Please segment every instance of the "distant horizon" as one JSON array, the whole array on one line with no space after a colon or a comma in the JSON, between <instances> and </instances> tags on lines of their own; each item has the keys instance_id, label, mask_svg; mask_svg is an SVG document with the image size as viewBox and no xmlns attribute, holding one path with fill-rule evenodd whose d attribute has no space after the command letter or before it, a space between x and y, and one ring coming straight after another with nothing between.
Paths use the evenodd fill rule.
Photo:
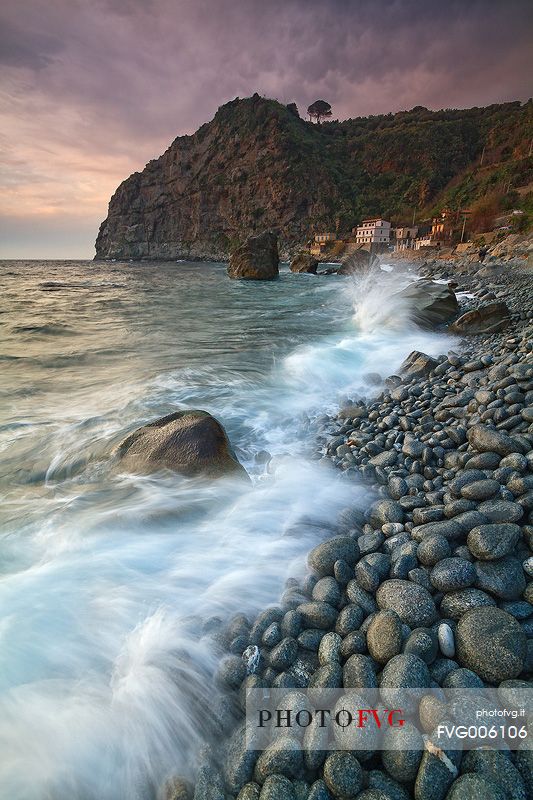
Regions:
<instances>
[{"instance_id":1,"label":"distant horizon","mask_svg":"<svg viewBox=\"0 0 533 800\"><path fill-rule=\"evenodd\" d=\"M398 112L420 105L432 110L460 109L527 100L531 97L533 7L525 0L463 2L452 0L444 6L436 0L373 0L273 0L268 6L256 0L153 0L99 0L98 6L74 5L62 0L43 8L39 0L6 0L0 10L0 103L3 115L2 172L0 187L0 258L35 259L92 258L99 225L105 219L110 196L124 179L161 154L177 136L191 134L214 115L217 108L234 98L260 94L286 104L295 101L303 118L308 105L319 97L329 101L338 120Z\"/></svg>"}]
</instances>

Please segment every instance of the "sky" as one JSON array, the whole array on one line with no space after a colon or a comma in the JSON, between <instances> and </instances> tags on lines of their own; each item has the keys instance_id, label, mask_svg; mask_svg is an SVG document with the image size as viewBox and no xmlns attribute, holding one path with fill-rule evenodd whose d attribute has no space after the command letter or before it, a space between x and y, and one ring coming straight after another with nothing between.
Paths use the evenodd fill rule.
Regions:
<instances>
[{"instance_id":1,"label":"sky","mask_svg":"<svg viewBox=\"0 0 533 800\"><path fill-rule=\"evenodd\" d=\"M1 0L0 17L0 258L93 258L97 229L106 215L109 199L120 182L163 152L177 135L193 132L226 101L258 92L286 103L296 101L301 113L318 97L332 103L334 119L392 112L421 105L436 109L478 106L518 99L524 101L531 97L533 4L527 0L289 0Z\"/></svg>"}]
</instances>

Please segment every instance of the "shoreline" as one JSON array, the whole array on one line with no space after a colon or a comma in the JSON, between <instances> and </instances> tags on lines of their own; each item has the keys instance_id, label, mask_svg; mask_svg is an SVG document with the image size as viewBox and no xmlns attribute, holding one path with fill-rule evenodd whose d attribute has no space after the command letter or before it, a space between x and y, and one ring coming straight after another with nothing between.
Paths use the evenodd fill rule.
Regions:
<instances>
[{"instance_id":1,"label":"shoreline","mask_svg":"<svg viewBox=\"0 0 533 800\"><path fill-rule=\"evenodd\" d=\"M367 509L348 508L312 553L313 568L301 585L290 580L278 606L265 609L253 622L237 614L217 637L225 652L216 678L229 706L242 706L245 688L361 687L367 684L363 672L379 682L385 666L394 661L397 671L414 658L422 662L435 684L443 687L496 686L506 680L526 679L533 669L533 488L530 473L533 468L533 328L533 271L472 263L465 274L455 271L455 261L422 263L420 277L457 281L469 310L496 301L506 302L512 315L508 328L498 333L462 338L458 352L428 360L421 375L387 376L383 392L323 421L319 457L376 492L379 499ZM337 751L330 751L311 768L295 753L284 760L267 751L260 756L244 749L242 725L224 732L221 752L203 755L194 788L178 777L167 786L164 796L173 800L277 800L321 800L336 796L326 764ZM361 783L353 797L396 800L445 798L454 783L460 784L462 774L486 775L489 759L467 753L454 776L450 772L439 791L434 782L440 760L426 748L408 781L401 777L401 764L382 766L378 753L362 763ZM517 653L499 654L500 669L491 673L490 657L456 626L469 612L507 627ZM511 759L496 751L497 770L489 770L495 798L499 796L497 769L508 769L502 780L526 789L532 767L531 751L523 750ZM334 546L333 535L357 541L358 556L354 564L343 562L341 541L334 569L316 570L320 553ZM408 616L415 608L409 596L415 588L437 610L433 623L420 624ZM387 616L397 615L402 643L387 651ZM259 666L248 670L242 654L250 646L260 648ZM320 621L321 612L331 609L331 620ZM481 640L490 654L492 644ZM372 642L367 640L372 622ZM405 604L397 599L406 593Z\"/></svg>"}]
</instances>

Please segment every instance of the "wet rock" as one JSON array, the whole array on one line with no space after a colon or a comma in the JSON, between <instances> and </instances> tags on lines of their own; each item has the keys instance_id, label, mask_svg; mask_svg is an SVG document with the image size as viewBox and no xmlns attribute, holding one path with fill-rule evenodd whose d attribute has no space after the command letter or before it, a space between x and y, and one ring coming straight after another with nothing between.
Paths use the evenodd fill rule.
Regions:
<instances>
[{"instance_id":1,"label":"wet rock","mask_svg":"<svg viewBox=\"0 0 533 800\"><path fill-rule=\"evenodd\" d=\"M430 356L419 351L412 351L404 361L400 368L400 373L407 378L420 378L427 375L437 366L438 362Z\"/></svg>"},{"instance_id":2,"label":"wet rock","mask_svg":"<svg viewBox=\"0 0 533 800\"><path fill-rule=\"evenodd\" d=\"M442 683L442 687L453 689L465 688L469 689L474 688L484 688L484 683L480 677L473 671L465 668L460 668L448 672Z\"/></svg>"},{"instance_id":3,"label":"wet rock","mask_svg":"<svg viewBox=\"0 0 533 800\"><path fill-rule=\"evenodd\" d=\"M250 237L232 253L227 270L228 276L235 279L254 280L273 280L279 276L279 259L277 238L275 234L269 231Z\"/></svg>"},{"instance_id":4,"label":"wet rock","mask_svg":"<svg viewBox=\"0 0 533 800\"><path fill-rule=\"evenodd\" d=\"M344 688L375 688L377 684L376 676L373 664L370 658L361 654L354 654L348 658L343 669L343 684Z\"/></svg>"},{"instance_id":5,"label":"wet rock","mask_svg":"<svg viewBox=\"0 0 533 800\"><path fill-rule=\"evenodd\" d=\"M371 770L367 775L369 788L367 791L373 790L379 793L376 797L364 799L366 800L409 800L409 795L403 787L381 770Z\"/></svg>"},{"instance_id":6,"label":"wet rock","mask_svg":"<svg viewBox=\"0 0 533 800\"><path fill-rule=\"evenodd\" d=\"M269 655L269 662L274 669L281 671L288 669L292 665L296 658L298 651L298 644L295 639L287 637L272 649Z\"/></svg>"},{"instance_id":7,"label":"wet rock","mask_svg":"<svg viewBox=\"0 0 533 800\"><path fill-rule=\"evenodd\" d=\"M177 777L166 782L161 794L161 800L192 800L193 796L193 789L189 782L181 778ZM158 792L158 799L160 796Z\"/></svg>"},{"instance_id":8,"label":"wet rock","mask_svg":"<svg viewBox=\"0 0 533 800\"><path fill-rule=\"evenodd\" d=\"M336 632L329 632L324 635L320 643L318 654L319 662L322 667L330 663L338 663L340 660L340 650L343 640Z\"/></svg>"},{"instance_id":9,"label":"wet rock","mask_svg":"<svg viewBox=\"0 0 533 800\"><path fill-rule=\"evenodd\" d=\"M361 767L355 756L347 752L335 752L326 759L324 766L324 780L328 788L334 796L348 800L350 798L355 798L361 790L363 785L363 775Z\"/></svg>"},{"instance_id":10,"label":"wet rock","mask_svg":"<svg viewBox=\"0 0 533 800\"><path fill-rule=\"evenodd\" d=\"M500 485L498 481L490 479L486 479L467 484L461 490L461 495L467 499L474 501L483 501L491 498L500 491Z\"/></svg>"},{"instance_id":11,"label":"wet rock","mask_svg":"<svg viewBox=\"0 0 533 800\"><path fill-rule=\"evenodd\" d=\"M384 733L382 759L383 765L391 777L401 783L411 784L417 775L424 748L424 743L421 734L413 724L407 721L402 728L390 728ZM407 743L412 744L412 749L407 748Z\"/></svg>"},{"instance_id":12,"label":"wet rock","mask_svg":"<svg viewBox=\"0 0 533 800\"><path fill-rule=\"evenodd\" d=\"M467 542L469 549L476 558L483 560L495 560L511 553L514 549L520 538L520 528L518 525L501 523L502 524L491 524L479 526L471 530L468 535Z\"/></svg>"},{"instance_id":13,"label":"wet rock","mask_svg":"<svg viewBox=\"0 0 533 800\"><path fill-rule=\"evenodd\" d=\"M316 780L312 785L307 800L333 800L332 796L327 788L326 783L322 780Z\"/></svg>"},{"instance_id":14,"label":"wet rock","mask_svg":"<svg viewBox=\"0 0 533 800\"><path fill-rule=\"evenodd\" d=\"M316 274L318 266L318 260L306 252L299 252L292 261L290 267L291 272Z\"/></svg>"},{"instance_id":15,"label":"wet rock","mask_svg":"<svg viewBox=\"0 0 533 800\"><path fill-rule=\"evenodd\" d=\"M501 788L508 800L527 800L528 792L519 772L505 753L490 749L470 750L463 756L462 771L466 773L473 773L484 777Z\"/></svg>"},{"instance_id":16,"label":"wet rock","mask_svg":"<svg viewBox=\"0 0 533 800\"><path fill-rule=\"evenodd\" d=\"M282 775L271 775L266 778L259 796L259 800L296 800L296 795L292 784L290 780Z\"/></svg>"},{"instance_id":17,"label":"wet rock","mask_svg":"<svg viewBox=\"0 0 533 800\"><path fill-rule=\"evenodd\" d=\"M145 473L166 469L188 476L204 475L215 477L232 474L247 477L247 473L237 459L223 426L206 411L188 410L175 412L141 427L128 436L118 447L116 453L120 461L120 467L129 471Z\"/></svg>"},{"instance_id":18,"label":"wet rock","mask_svg":"<svg viewBox=\"0 0 533 800\"><path fill-rule=\"evenodd\" d=\"M359 557L359 549L357 543L353 538L346 536L335 536L319 544L309 553L308 560L309 567L319 576L333 575L335 562L339 560L343 560L352 568Z\"/></svg>"},{"instance_id":19,"label":"wet rock","mask_svg":"<svg viewBox=\"0 0 533 800\"><path fill-rule=\"evenodd\" d=\"M398 503L391 500L380 500L373 504L370 511L370 521L373 526L378 528L387 523L402 523L404 516L404 511Z\"/></svg>"},{"instance_id":20,"label":"wet rock","mask_svg":"<svg viewBox=\"0 0 533 800\"><path fill-rule=\"evenodd\" d=\"M312 601L298 606L296 610L301 614L303 625L308 628L327 630L334 626L337 618L338 613L336 609L327 603L319 601Z\"/></svg>"},{"instance_id":21,"label":"wet rock","mask_svg":"<svg viewBox=\"0 0 533 800\"><path fill-rule=\"evenodd\" d=\"M385 664L392 658L400 653L402 648L402 624L400 618L396 612L390 610L378 612L373 618L367 630L367 646L370 654L374 660L381 664Z\"/></svg>"},{"instance_id":22,"label":"wet rock","mask_svg":"<svg viewBox=\"0 0 533 800\"><path fill-rule=\"evenodd\" d=\"M486 591L498 598L505 600L511 600L518 599L524 591L526 584L521 562L512 556L506 556L496 561L475 561L476 579L475 583L476 587Z\"/></svg>"},{"instance_id":23,"label":"wet rock","mask_svg":"<svg viewBox=\"0 0 533 800\"><path fill-rule=\"evenodd\" d=\"M250 782L244 785L237 796L237 800L259 800L261 788L259 785L253 782Z\"/></svg>"},{"instance_id":24,"label":"wet rock","mask_svg":"<svg viewBox=\"0 0 533 800\"><path fill-rule=\"evenodd\" d=\"M447 538L437 534L423 538L417 549L417 559L425 566L433 566L443 559L448 558L451 554L451 548Z\"/></svg>"},{"instance_id":25,"label":"wet rock","mask_svg":"<svg viewBox=\"0 0 533 800\"><path fill-rule=\"evenodd\" d=\"M361 631L355 631L350 633L342 639L342 643L340 649L340 658L345 662L351 655L356 654L366 653L367 649L366 644L366 635Z\"/></svg>"},{"instance_id":26,"label":"wet rock","mask_svg":"<svg viewBox=\"0 0 533 800\"><path fill-rule=\"evenodd\" d=\"M395 611L403 622L413 628L429 626L437 619L437 613L434 601L429 592L421 586L408 581L393 579L384 582L377 591L376 596L377 603L381 609Z\"/></svg>"},{"instance_id":27,"label":"wet rock","mask_svg":"<svg viewBox=\"0 0 533 800\"><path fill-rule=\"evenodd\" d=\"M418 656L421 659L427 664L431 664L436 658L438 651L438 643L436 634L432 629L426 628L416 628L411 633L405 642L403 649L404 653Z\"/></svg>"},{"instance_id":28,"label":"wet rock","mask_svg":"<svg viewBox=\"0 0 533 800\"><path fill-rule=\"evenodd\" d=\"M343 672L338 662L330 662L314 672L309 682L309 689L320 689L337 688L342 686Z\"/></svg>"},{"instance_id":29,"label":"wet rock","mask_svg":"<svg viewBox=\"0 0 533 800\"><path fill-rule=\"evenodd\" d=\"M462 558L451 557L441 560L432 570L430 576L430 581L439 591L446 592L467 588L473 584L476 579L476 571L472 563Z\"/></svg>"},{"instance_id":30,"label":"wet rock","mask_svg":"<svg viewBox=\"0 0 533 800\"><path fill-rule=\"evenodd\" d=\"M299 741L291 736L282 736L270 745L263 751L259 754L254 771L254 780L258 783L263 784L268 776L276 774L282 775L288 778L298 777L302 770L303 762L303 757Z\"/></svg>"},{"instance_id":31,"label":"wet rock","mask_svg":"<svg viewBox=\"0 0 533 800\"><path fill-rule=\"evenodd\" d=\"M524 512L523 508L517 503L494 498L480 503L478 510L485 518L484 522L498 523L503 522L512 523L520 521ZM476 524L484 524L482 522Z\"/></svg>"},{"instance_id":32,"label":"wet rock","mask_svg":"<svg viewBox=\"0 0 533 800\"><path fill-rule=\"evenodd\" d=\"M457 659L461 665L476 672L482 679L490 683L494 683L518 677L522 671L526 654L526 637L519 624L512 616L497 608L484 607L469 611L458 622L456 633L456 645Z\"/></svg>"},{"instance_id":33,"label":"wet rock","mask_svg":"<svg viewBox=\"0 0 533 800\"><path fill-rule=\"evenodd\" d=\"M435 750L430 751L426 750L423 754L414 787L414 800L444 800L453 782L458 776L458 767L461 757L460 751L442 751L439 745L435 745Z\"/></svg>"},{"instance_id":34,"label":"wet rock","mask_svg":"<svg viewBox=\"0 0 533 800\"><path fill-rule=\"evenodd\" d=\"M431 281L420 280L410 285L398 292L398 296L403 302L407 302L411 310L411 316L418 325L425 328L434 328L449 321L458 311L458 302L454 292L445 284L441 284Z\"/></svg>"},{"instance_id":35,"label":"wet rock","mask_svg":"<svg viewBox=\"0 0 533 800\"><path fill-rule=\"evenodd\" d=\"M318 580L313 589L312 596L313 600L323 601L335 607L339 604L341 596L341 589L334 577L326 576Z\"/></svg>"},{"instance_id":36,"label":"wet rock","mask_svg":"<svg viewBox=\"0 0 533 800\"><path fill-rule=\"evenodd\" d=\"M495 783L488 778L474 773L468 773L459 777L453 784L450 790L446 796L446 800L490 800L506 800L507 796L498 784Z\"/></svg>"},{"instance_id":37,"label":"wet rock","mask_svg":"<svg viewBox=\"0 0 533 800\"><path fill-rule=\"evenodd\" d=\"M356 604L351 604L343 607L338 616L335 627L336 632L342 637L343 637L354 631L358 630L364 619L365 615L363 609Z\"/></svg>"},{"instance_id":38,"label":"wet rock","mask_svg":"<svg viewBox=\"0 0 533 800\"><path fill-rule=\"evenodd\" d=\"M463 335L486 334L491 334L504 330L510 323L511 319L509 309L505 302L499 301L483 305L477 309L469 311L463 314L454 322L448 327L451 332Z\"/></svg>"},{"instance_id":39,"label":"wet rock","mask_svg":"<svg viewBox=\"0 0 533 800\"><path fill-rule=\"evenodd\" d=\"M423 694L422 689L430 686L430 674L426 663L416 655L410 654L400 654L391 659L383 669L380 682L380 689L382 700L392 708L402 708L407 712L412 711L417 707ZM409 692L405 690L415 690Z\"/></svg>"},{"instance_id":40,"label":"wet rock","mask_svg":"<svg viewBox=\"0 0 533 800\"><path fill-rule=\"evenodd\" d=\"M448 540L452 540L460 538L465 534L465 528L455 519L448 519L440 521L428 523L419 526L415 526L412 531L412 535L415 540L420 542L426 537L437 535L444 537Z\"/></svg>"},{"instance_id":41,"label":"wet rock","mask_svg":"<svg viewBox=\"0 0 533 800\"><path fill-rule=\"evenodd\" d=\"M491 428L479 424L473 426L468 432L468 439L471 447L479 452L495 452L502 456L505 456L520 451L513 439L506 434Z\"/></svg>"},{"instance_id":42,"label":"wet rock","mask_svg":"<svg viewBox=\"0 0 533 800\"><path fill-rule=\"evenodd\" d=\"M229 688L238 688L246 676L246 667L242 659L237 656L227 656L221 661L218 669L216 678L219 685Z\"/></svg>"}]
</instances>

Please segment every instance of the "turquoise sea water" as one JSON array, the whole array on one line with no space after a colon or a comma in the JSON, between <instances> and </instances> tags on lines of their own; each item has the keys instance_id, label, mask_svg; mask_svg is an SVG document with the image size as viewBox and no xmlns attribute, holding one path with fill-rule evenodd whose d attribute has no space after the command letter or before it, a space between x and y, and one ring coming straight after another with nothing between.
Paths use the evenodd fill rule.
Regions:
<instances>
[{"instance_id":1,"label":"turquoise sea water","mask_svg":"<svg viewBox=\"0 0 533 800\"><path fill-rule=\"evenodd\" d=\"M158 264L71 262L0 262L3 293L0 302L0 797L12 800L109 800L151 798L167 774L190 772L204 735L195 713L194 699L209 696L216 659L208 636L201 636L206 620L240 611L252 612L278 600L287 577L305 572L305 555L340 510L356 500L364 503L364 490L311 459L313 420L346 399L368 391L366 373L391 374L413 348L435 354L447 350L443 338L414 329L392 297L404 277L379 270L364 280L291 274L285 267L275 283L230 282L222 264ZM119 472L111 455L117 443L142 423L186 407L207 409L223 422L241 461L252 475L252 484L182 478L171 474L136 476Z\"/></svg>"}]
</instances>

